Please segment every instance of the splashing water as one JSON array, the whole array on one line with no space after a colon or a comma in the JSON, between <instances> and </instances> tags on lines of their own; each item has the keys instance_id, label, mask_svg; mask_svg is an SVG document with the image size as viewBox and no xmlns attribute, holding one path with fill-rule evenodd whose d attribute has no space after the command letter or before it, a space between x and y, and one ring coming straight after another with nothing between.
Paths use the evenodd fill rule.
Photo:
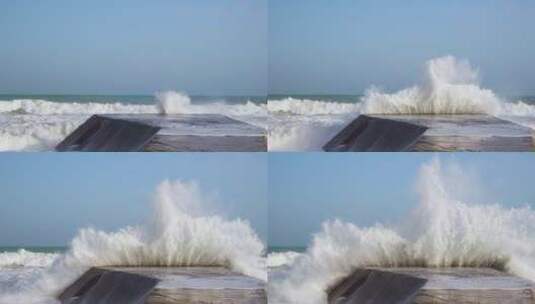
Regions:
<instances>
[{"instance_id":1,"label":"splashing water","mask_svg":"<svg viewBox=\"0 0 535 304\"><path fill-rule=\"evenodd\" d=\"M270 150L318 150L346 125L360 114L482 114L495 115L518 123L531 128L535 128L535 106L521 101L508 102L497 96L493 91L480 87L478 71L471 66L467 60L459 60L452 56L446 56L429 60L425 66L423 83L391 94L383 92L375 87L369 88L359 102L355 103L302 99L287 98L280 100L269 100L267 105L272 117L268 141Z\"/></svg>"},{"instance_id":2,"label":"splashing water","mask_svg":"<svg viewBox=\"0 0 535 304\"><path fill-rule=\"evenodd\" d=\"M158 102L157 105L158 109L161 114L180 114L185 112L188 109L186 108L191 106L191 101L188 95L180 92L171 91L167 91L163 92L156 92L156 98Z\"/></svg>"},{"instance_id":3,"label":"splashing water","mask_svg":"<svg viewBox=\"0 0 535 304\"><path fill-rule=\"evenodd\" d=\"M372 266L381 267L489 267L510 272L531 280L535 279L535 212L528 207L507 209L497 204L481 205L465 203L454 199L457 191L456 187L449 187L458 176L445 173L438 158L422 166L417 184L420 202L410 216L406 226L402 225L396 229L377 224L371 227L364 228L338 220L329 221L323 224L322 231L315 235L311 244L306 253L296 259L284 278L269 283L269 296L273 303L298 303L304 299L309 303L327 303L326 289L340 279L350 274L355 268Z\"/></svg>"},{"instance_id":4,"label":"splashing water","mask_svg":"<svg viewBox=\"0 0 535 304\"><path fill-rule=\"evenodd\" d=\"M206 202L196 182L164 181L158 187L154 201L154 212L145 225L124 228L114 232L104 232L92 228L82 229L72 241L69 251L62 255L55 256L50 267L31 277L10 283L11 292L0 295L0 303L56 303L54 297L66 286L92 266L224 266L238 272L264 280L268 280L263 255L264 246L248 223L240 219L230 221L216 215L206 215Z\"/></svg>"},{"instance_id":5,"label":"splashing water","mask_svg":"<svg viewBox=\"0 0 535 304\"><path fill-rule=\"evenodd\" d=\"M372 114L490 114L494 115L500 112L502 102L492 91L480 88L478 72L470 66L469 62L465 60L458 60L451 56L447 56L427 61L426 66L425 81L423 85L409 88L393 94L385 94L374 88L367 91L364 100L364 112Z\"/></svg>"},{"instance_id":6,"label":"splashing water","mask_svg":"<svg viewBox=\"0 0 535 304\"><path fill-rule=\"evenodd\" d=\"M272 268L274 267L278 267L288 265L290 265L302 254L297 252L291 251L287 251L289 252L273 252L268 254L267 259L267 266Z\"/></svg>"}]
</instances>

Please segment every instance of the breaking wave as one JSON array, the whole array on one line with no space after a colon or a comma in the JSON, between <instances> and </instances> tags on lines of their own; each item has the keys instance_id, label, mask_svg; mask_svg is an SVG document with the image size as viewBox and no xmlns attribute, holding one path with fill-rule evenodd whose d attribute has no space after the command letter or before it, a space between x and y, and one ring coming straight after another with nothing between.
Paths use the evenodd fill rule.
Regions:
<instances>
[{"instance_id":1,"label":"breaking wave","mask_svg":"<svg viewBox=\"0 0 535 304\"><path fill-rule=\"evenodd\" d=\"M248 101L243 104L228 104L223 101L206 103L207 104L193 104L189 96L183 93L174 91L166 91L156 93L157 106L159 114L221 114L233 116L267 116L266 104L258 104Z\"/></svg>"},{"instance_id":2,"label":"breaking wave","mask_svg":"<svg viewBox=\"0 0 535 304\"><path fill-rule=\"evenodd\" d=\"M357 103L345 103L339 102L304 99L297 99L289 97L281 100L269 100L268 105L268 110L272 113L302 115L324 115L356 113L361 112L361 105Z\"/></svg>"},{"instance_id":3,"label":"breaking wave","mask_svg":"<svg viewBox=\"0 0 535 304\"><path fill-rule=\"evenodd\" d=\"M192 103L190 97L180 92L168 91L155 93L155 104L130 104L117 102L111 103L103 103L91 102L87 103L71 102L57 102L38 99L32 99L0 101L0 151L14 151L25 150L34 151L51 150L62 140L93 114L215 114L223 114L265 128L266 124L267 106L249 101L242 104L228 104L224 100L198 104Z\"/></svg>"},{"instance_id":4,"label":"breaking wave","mask_svg":"<svg viewBox=\"0 0 535 304\"><path fill-rule=\"evenodd\" d=\"M103 114L126 113L157 113L156 108L152 105L141 105L125 104L117 102L113 103L97 103L57 102L42 100L24 99L26 100L0 101L0 113L25 114L47 115L60 114Z\"/></svg>"},{"instance_id":5,"label":"breaking wave","mask_svg":"<svg viewBox=\"0 0 535 304\"><path fill-rule=\"evenodd\" d=\"M62 289L92 266L223 266L238 272L264 280L268 280L263 256L264 246L248 222L240 219L227 220L217 215L208 215L206 208L206 201L196 182L164 181L158 186L154 201L154 212L144 225L127 227L114 232L107 232L90 228L82 229L72 241L70 248L65 254L55 257L51 266L30 281L26 280L19 281L17 286L12 286L14 292L0 296L0 303L43 303L47 300L51 301Z\"/></svg>"},{"instance_id":6,"label":"breaking wave","mask_svg":"<svg viewBox=\"0 0 535 304\"><path fill-rule=\"evenodd\" d=\"M326 289L340 279L350 274L355 268L376 266L381 267L489 267L510 272L531 280L535 279L535 211L528 207L508 209L498 204L479 205L466 203L455 199L458 189L459 173L447 173L442 168L439 160L435 159L421 168L417 186L420 199L419 205L413 211L406 224L395 228L377 224L371 227L361 227L339 220L328 221L323 224L322 231L315 235L311 244L306 253L295 260L288 271L286 277L269 284L270 299L275 303L297 303L304 299L311 303L327 303Z\"/></svg>"},{"instance_id":7,"label":"breaking wave","mask_svg":"<svg viewBox=\"0 0 535 304\"><path fill-rule=\"evenodd\" d=\"M43 267L50 266L53 262L59 255L58 253L48 253L34 252L23 249L20 249L16 252L6 252L0 253L0 268L3 267Z\"/></svg>"},{"instance_id":8,"label":"breaking wave","mask_svg":"<svg viewBox=\"0 0 535 304\"><path fill-rule=\"evenodd\" d=\"M271 268L276 267L278 267L286 265L291 265L301 254L301 253L290 251L286 251L288 252L273 252L268 254L267 261L267 266Z\"/></svg>"},{"instance_id":9,"label":"breaking wave","mask_svg":"<svg viewBox=\"0 0 535 304\"><path fill-rule=\"evenodd\" d=\"M268 110L273 117L270 126L268 143L270 150L290 151L303 150L318 150L349 122L360 114L483 114L494 115L534 128L535 106L519 100L513 101L507 101L499 97L491 90L480 87L478 71L466 60L459 60L452 56L444 56L427 61L422 83L393 93L386 93L375 87L371 87L358 102L340 102L289 98L268 101Z\"/></svg>"},{"instance_id":10,"label":"breaking wave","mask_svg":"<svg viewBox=\"0 0 535 304\"><path fill-rule=\"evenodd\" d=\"M386 94L375 88L369 89L363 99L364 107L364 112L372 114L494 114L498 114L501 109L501 100L490 90L480 88L478 71L473 68L467 60L458 60L451 55L427 61L426 66L424 84L405 89L393 94Z\"/></svg>"}]
</instances>

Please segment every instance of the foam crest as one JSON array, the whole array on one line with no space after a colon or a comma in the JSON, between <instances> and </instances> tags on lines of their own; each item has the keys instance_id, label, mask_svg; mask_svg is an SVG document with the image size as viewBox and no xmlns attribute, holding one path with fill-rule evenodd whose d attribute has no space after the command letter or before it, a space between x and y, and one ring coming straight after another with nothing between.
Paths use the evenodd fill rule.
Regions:
<instances>
[{"instance_id":1,"label":"foam crest","mask_svg":"<svg viewBox=\"0 0 535 304\"><path fill-rule=\"evenodd\" d=\"M17 151L21 150L30 151L40 151L53 149L55 145L65 138L69 134L79 125L85 121L88 117L79 115L55 116L20 115L12 116L4 120L0 115L0 151Z\"/></svg>"},{"instance_id":2,"label":"foam crest","mask_svg":"<svg viewBox=\"0 0 535 304\"><path fill-rule=\"evenodd\" d=\"M144 225L127 227L114 232L107 232L90 228L82 229L72 241L69 251L55 260L53 265L38 278L34 284L27 285L24 291L14 295L0 296L0 303L7 303L15 299L30 303L37 299L50 299L90 267L95 266L223 266L247 275L266 280L267 276L263 254L264 246L248 222L240 219L227 220L217 215L208 215L206 209L206 199L196 182L164 181L158 187L153 204L154 212Z\"/></svg>"},{"instance_id":3,"label":"foam crest","mask_svg":"<svg viewBox=\"0 0 535 304\"><path fill-rule=\"evenodd\" d=\"M170 91L164 91L155 93L159 113L166 115L171 114L220 114L234 116L242 116L246 115L265 116L267 115L266 105L258 104L248 101L243 104L227 104L224 100L201 104L193 104L189 96L182 92Z\"/></svg>"},{"instance_id":4,"label":"foam crest","mask_svg":"<svg viewBox=\"0 0 535 304\"><path fill-rule=\"evenodd\" d=\"M321 151L321 147L341 129L344 125L358 114L362 105L357 103L345 103L304 99L287 98L280 100L268 100L268 108L270 115L268 142L268 149L271 151L289 151L310 150Z\"/></svg>"},{"instance_id":5,"label":"foam crest","mask_svg":"<svg viewBox=\"0 0 535 304\"><path fill-rule=\"evenodd\" d=\"M0 253L0 267L43 267L50 266L53 262L60 254L54 253L44 253L28 251L24 249L20 249L15 252L4 252Z\"/></svg>"},{"instance_id":6,"label":"foam crest","mask_svg":"<svg viewBox=\"0 0 535 304\"><path fill-rule=\"evenodd\" d=\"M357 267L488 267L508 271L535 281L535 211L527 207L507 209L497 204L468 204L455 199L457 192L448 187L459 177L444 171L439 161L436 159L422 167L417 185L420 201L409 218L408 225L395 228L387 227L378 224L371 227L361 227L338 220L329 221L323 224L322 231L314 236L312 243L306 253L295 260L285 279L270 283L269 290L274 303L296 303L306 298L311 303L327 303L326 289L338 280L350 274Z\"/></svg>"},{"instance_id":7,"label":"foam crest","mask_svg":"<svg viewBox=\"0 0 535 304\"><path fill-rule=\"evenodd\" d=\"M57 114L85 114L89 115L94 114L111 114L118 113L122 114L129 113L157 113L157 108L153 105L140 105L126 104L117 102L113 103L96 103L92 102L88 103L66 102L58 102L43 100L26 99L22 100L0 101L0 113L27 114L52 115Z\"/></svg>"},{"instance_id":8,"label":"foam crest","mask_svg":"<svg viewBox=\"0 0 535 304\"><path fill-rule=\"evenodd\" d=\"M535 106L531 104L528 104L520 100L515 102L510 102L502 104L501 115L509 115L522 117L525 116L531 117L535 116Z\"/></svg>"},{"instance_id":9,"label":"foam crest","mask_svg":"<svg viewBox=\"0 0 535 304\"><path fill-rule=\"evenodd\" d=\"M275 267L280 267L286 265L291 265L301 254L297 252L289 251L285 252L273 252L268 254L267 261L267 266L272 268Z\"/></svg>"},{"instance_id":10,"label":"foam crest","mask_svg":"<svg viewBox=\"0 0 535 304\"><path fill-rule=\"evenodd\" d=\"M356 103L344 103L327 101L304 99L296 99L291 97L280 100L268 100L268 110L272 113L303 115L325 115L340 114L357 113L361 110L361 105Z\"/></svg>"},{"instance_id":11,"label":"foam crest","mask_svg":"<svg viewBox=\"0 0 535 304\"><path fill-rule=\"evenodd\" d=\"M187 111L187 107L191 107L191 101L188 95L180 92L172 91L166 91L162 92L157 92L155 95L158 102L157 104L159 112L162 114L179 114L183 113Z\"/></svg>"},{"instance_id":12,"label":"foam crest","mask_svg":"<svg viewBox=\"0 0 535 304\"><path fill-rule=\"evenodd\" d=\"M270 127L268 133L268 151L295 151L304 150L321 151L321 147L337 133L351 118L346 116L326 117L327 116L319 117L295 116L281 119L279 118L272 118L270 122Z\"/></svg>"},{"instance_id":13,"label":"foam crest","mask_svg":"<svg viewBox=\"0 0 535 304\"><path fill-rule=\"evenodd\" d=\"M452 56L446 56L427 61L426 66L425 78L423 84L408 88L392 94L384 93L376 88L372 88L367 91L364 98L364 112L372 114L490 114L494 115L500 113L503 102L490 90L480 88L478 73L466 60L458 60Z\"/></svg>"}]
</instances>

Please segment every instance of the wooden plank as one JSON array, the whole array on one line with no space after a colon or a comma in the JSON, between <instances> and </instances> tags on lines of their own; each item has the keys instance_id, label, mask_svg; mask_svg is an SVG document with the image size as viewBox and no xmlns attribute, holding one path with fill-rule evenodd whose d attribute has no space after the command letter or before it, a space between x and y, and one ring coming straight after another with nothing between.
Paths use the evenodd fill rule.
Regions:
<instances>
[{"instance_id":1,"label":"wooden plank","mask_svg":"<svg viewBox=\"0 0 535 304\"><path fill-rule=\"evenodd\" d=\"M225 303L250 304L267 304L267 297L265 289L265 283L257 279L233 272L223 267L102 267L90 269L60 295L59 299L62 304L84 304L132 303L165 304L174 303L178 304L203 303L221 304Z\"/></svg>"},{"instance_id":2,"label":"wooden plank","mask_svg":"<svg viewBox=\"0 0 535 304\"><path fill-rule=\"evenodd\" d=\"M145 145L142 151L149 152L171 152L175 151L188 152L231 152L235 151L244 152L258 152L267 151L267 140L265 136L206 136L184 135L174 135L170 136L162 135L157 135L152 138L150 142Z\"/></svg>"},{"instance_id":3,"label":"wooden plank","mask_svg":"<svg viewBox=\"0 0 535 304\"><path fill-rule=\"evenodd\" d=\"M365 115L361 115L349 124L340 132L327 143L323 146L323 150L329 152L363 152L386 151L404 151L413 145L422 134L426 131L426 127L415 124Z\"/></svg>"},{"instance_id":4,"label":"wooden plank","mask_svg":"<svg viewBox=\"0 0 535 304\"><path fill-rule=\"evenodd\" d=\"M149 114L115 114L111 115L94 115L80 126L55 147L57 151L79 151L102 152L131 151L147 151L174 152L205 151L222 152L231 151L242 152L267 151L267 141L264 129L222 115L212 114L165 115Z\"/></svg>"},{"instance_id":5,"label":"wooden plank","mask_svg":"<svg viewBox=\"0 0 535 304\"><path fill-rule=\"evenodd\" d=\"M531 129L496 117L485 115L386 115L378 117L386 117L393 120L421 125L428 128L424 134L410 147L409 151L527 151L534 151L535 147L533 137L535 132Z\"/></svg>"},{"instance_id":6,"label":"wooden plank","mask_svg":"<svg viewBox=\"0 0 535 304\"><path fill-rule=\"evenodd\" d=\"M379 304L389 303L396 304L409 304L418 292L421 287L426 283L426 280L409 275L389 271L366 269L357 270L328 293L328 300L329 304L349 304L356 303Z\"/></svg>"},{"instance_id":7,"label":"wooden plank","mask_svg":"<svg viewBox=\"0 0 535 304\"><path fill-rule=\"evenodd\" d=\"M86 121L56 146L56 151L65 152L71 151L90 152L118 152L139 151L149 142L156 133L160 131L159 127L137 122L124 121L97 115L94 115Z\"/></svg>"},{"instance_id":8,"label":"wooden plank","mask_svg":"<svg viewBox=\"0 0 535 304\"><path fill-rule=\"evenodd\" d=\"M483 268L369 268L367 269L359 269L329 290L329 303L374 303L375 297L396 294L399 288L404 289L403 284L393 288L389 280L375 280L371 293L367 293L368 299L360 297L358 301L349 301L354 295L361 293L360 289L366 286L366 282L375 273L388 272L424 281L425 283L420 286L409 302L403 302L407 299L402 297L388 301L392 303L435 304L449 303L472 304L535 304L534 292L535 288L535 283L528 280L493 269ZM364 273L365 281L352 280L357 284L348 284L352 277L362 277ZM406 283L411 288L417 286ZM407 292L412 291L407 288Z\"/></svg>"},{"instance_id":9,"label":"wooden plank","mask_svg":"<svg viewBox=\"0 0 535 304\"><path fill-rule=\"evenodd\" d=\"M535 132L530 128L492 116L482 115L361 115L352 122L323 147L325 151L535 151ZM415 132L414 125L425 129L421 132Z\"/></svg>"}]
</instances>

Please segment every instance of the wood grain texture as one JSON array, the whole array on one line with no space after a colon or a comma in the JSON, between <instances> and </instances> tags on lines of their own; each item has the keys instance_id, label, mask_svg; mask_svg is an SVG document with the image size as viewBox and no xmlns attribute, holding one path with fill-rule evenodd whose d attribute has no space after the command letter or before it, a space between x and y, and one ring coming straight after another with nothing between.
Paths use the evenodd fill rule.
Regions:
<instances>
[{"instance_id":1,"label":"wood grain texture","mask_svg":"<svg viewBox=\"0 0 535 304\"><path fill-rule=\"evenodd\" d=\"M211 114L178 114L168 115L146 114L111 114L109 115L94 115L81 125L56 146L56 151L121 152L152 151L157 152L201 152L205 151L216 152L262 152L267 151L267 139L265 129L242 122L223 115Z\"/></svg>"},{"instance_id":2,"label":"wood grain texture","mask_svg":"<svg viewBox=\"0 0 535 304\"><path fill-rule=\"evenodd\" d=\"M222 304L232 303L241 304L267 304L267 299L265 283L266 282L234 272L222 267L96 267L90 269L71 285L66 288L58 298L62 304L108 304L127 303L168 304L199 304L203 303ZM124 299L129 299L125 302L120 302Z\"/></svg>"},{"instance_id":3,"label":"wood grain texture","mask_svg":"<svg viewBox=\"0 0 535 304\"><path fill-rule=\"evenodd\" d=\"M535 304L535 283L525 279L493 269L483 268L369 268L365 269L356 269L354 273L339 282L328 290L330 304L377 303L383 304L382 299L389 298L388 303L393 304L443 304L447 303L466 304ZM385 272L397 275L392 277L382 276L380 280L376 279L368 284L374 273L385 273ZM408 280L404 283L399 275L425 281L423 285L413 284ZM369 289L370 285L373 289L362 293L362 289ZM418 287L415 293L411 287ZM409 289L403 293L405 286Z\"/></svg>"},{"instance_id":4,"label":"wood grain texture","mask_svg":"<svg viewBox=\"0 0 535 304\"><path fill-rule=\"evenodd\" d=\"M412 303L415 304L444 304L448 303L467 304L531 304L535 303L533 295L533 290L529 289L498 289L476 290L427 290L423 289L417 294Z\"/></svg>"},{"instance_id":5,"label":"wood grain texture","mask_svg":"<svg viewBox=\"0 0 535 304\"><path fill-rule=\"evenodd\" d=\"M162 290L156 289L150 294L145 303L150 304L167 304L171 303L178 304L201 303L222 304L267 304L267 298L265 290L254 289L250 290L228 289L189 289L185 288L172 291L168 290Z\"/></svg>"},{"instance_id":6,"label":"wood grain texture","mask_svg":"<svg viewBox=\"0 0 535 304\"><path fill-rule=\"evenodd\" d=\"M329 152L334 151L342 152L347 151L416 151L506 151L516 152L525 151L535 151L535 132L530 128L492 116L484 115L360 115L335 136L324 146L324 150Z\"/></svg>"},{"instance_id":7,"label":"wood grain texture","mask_svg":"<svg viewBox=\"0 0 535 304\"><path fill-rule=\"evenodd\" d=\"M152 138L152 140L144 146L143 151L148 152L172 152L176 151L187 152L231 152L235 151L244 152L252 152L267 151L267 140L265 136L205 136L183 135L175 135L169 136L161 135L157 135Z\"/></svg>"}]
</instances>

